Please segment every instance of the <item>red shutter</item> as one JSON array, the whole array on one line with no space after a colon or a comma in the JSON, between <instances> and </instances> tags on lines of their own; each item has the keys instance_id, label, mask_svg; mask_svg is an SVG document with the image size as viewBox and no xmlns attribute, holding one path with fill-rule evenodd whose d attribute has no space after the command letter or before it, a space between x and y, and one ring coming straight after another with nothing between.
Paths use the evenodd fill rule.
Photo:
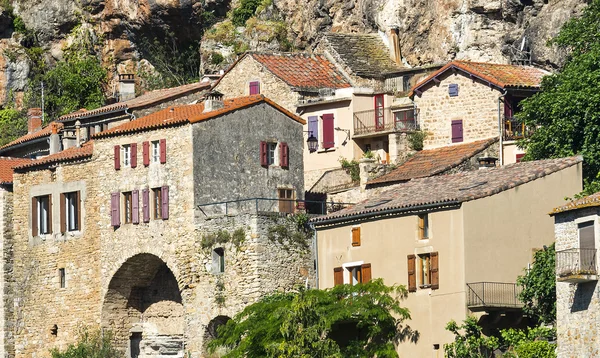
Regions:
<instances>
[{"instance_id":1,"label":"red shutter","mask_svg":"<svg viewBox=\"0 0 600 358\"><path fill-rule=\"evenodd\" d=\"M121 146L118 145L114 146L114 164L115 170L119 170L120 168L120 147Z\"/></svg>"},{"instance_id":2,"label":"red shutter","mask_svg":"<svg viewBox=\"0 0 600 358\"><path fill-rule=\"evenodd\" d=\"M37 198L33 196L31 203L31 219L32 235L33 237L38 236L38 205L37 207L38 202Z\"/></svg>"},{"instance_id":3,"label":"red shutter","mask_svg":"<svg viewBox=\"0 0 600 358\"><path fill-rule=\"evenodd\" d=\"M369 263L361 265L362 281L360 282L365 283L366 283L370 281L372 277L371 270L371 265L372 264Z\"/></svg>"},{"instance_id":4,"label":"red shutter","mask_svg":"<svg viewBox=\"0 0 600 358\"><path fill-rule=\"evenodd\" d=\"M414 255L409 255L407 256L408 266L408 291L411 292L416 292L417 288L416 283L416 256Z\"/></svg>"},{"instance_id":5,"label":"red shutter","mask_svg":"<svg viewBox=\"0 0 600 358\"><path fill-rule=\"evenodd\" d=\"M267 166L267 142L263 141L261 141L260 144L260 162L261 166Z\"/></svg>"},{"instance_id":6,"label":"red shutter","mask_svg":"<svg viewBox=\"0 0 600 358\"><path fill-rule=\"evenodd\" d=\"M132 190L132 223L135 224L139 224L139 192L138 190L134 190L133 192Z\"/></svg>"},{"instance_id":7,"label":"red shutter","mask_svg":"<svg viewBox=\"0 0 600 358\"><path fill-rule=\"evenodd\" d=\"M159 141L160 149L160 163L164 164L165 162L166 164L166 139L162 139Z\"/></svg>"},{"instance_id":8,"label":"red shutter","mask_svg":"<svg viewBox=\"0 0 600 358\"><path fill-rule=\"evenodd\" d=\"M60 232L64 234L67 230L66 219L66 198L64 193L61 193L60 196Z\"/></svg>"},{"instance_id":9,"label":"red shutter","mask_svg":"<svg viewBox=\"0 0 600 358\"><path fill-rule=\"evenodd\" d=\"M162 219L164 220L169 218L169 187L164 185L161 189L161 200L162 210L161 215L162 213Z\"/></svg>"},{"instance_id":10,"label":"red shutter","mask_svg":"<svg viewBox=\"0 0 600 358\"><path fill-rule=\"evenodd\" d=\"M341 267L336 267L338 268L334 268L334 286L341 285L343 284L343 268Z\"/></svg>"},{"instance_id":11,"label":"red shutter","mask_svg":"<svg viewBox=\"0 0 600 358\"><path fill-rule=\"evenodd\" d=\"M452 143L461 142L463 141L463 121L461 120L453 120L451 124L452 130Z\"/></svg>"},{"instance_id":12,"label":"red shutter","mask_svg":"<svg viewBox=\"0 0 600 358\"><path fill-rule=\"evenodd\" d=\"M280 157L281 167L285 168L289 167L289 152L288 148L287 143L283 142L281 143L280 144Z\"/></svg>"},{"instance_id":13,"label":"red shutter","mask_svg":"<svg viewBox=\"0 0 600 358\"><path fill-rule=\"evenodd\" d=\"M112 193L111 196L111 225L115 227L120 226L120 193L116 192L118 193Z\"/></svg>"},{"instance_id":14,"label":"red shutter","mask_svg":"<svg viewBox=\"0 0 600 358\"><path fill-rule=\"evenodd\" d=\"M149 149L149 143L150 142L146 141L144 142L143 143L143 164L144 166L148 166L150 162Z\"/></svg>"},{"instance_id":15,"label":"red shutter","mask_svg":"<svg viewBox=\"0 0 600 358\"><path fill-rule=\"evenodd\" d=\"M131 168L135 168L137 165L137 143L132 143L131 146Z\"/></svg>"},{"instance_id":16,"label":"red shutter","mask_svg":"<svg viewBox=\"0 0 600 358\"><path fill-rule=\"evenodd\" d=\"M249 83L249 94L252 95L260 94L260 83L257 81L253 81Z\"/></svg>"},{"instance_id":17,"label":"red shutter","mask_svg":"<svg viewBox=\"0 0 600 358\"><path fill-rule=\"evenodd\" d=\"M322 119L323 135L322 133L323 139L322 146L326 149L334 147L335 143L334 138L334 118L333 114L323 114Z\"/></svg>"},{"instance_id":18,"label":"red shutter","mask_svg":"<svg viewBox=\"0 0 600 358\"><path fill-rule=\"evenodd\" d=\"M518 163L522 162L523 158L526 155L523 153L519 154L516 154L515 160L516 158L516 163Z\"/></svg>"},{"instance_id":19,"label":"red shutter","mask_svg":"<svg viewBox=\"0 0 600 358\"><path fill-rule=\"evenodd\" d=\"M143 222L147 224L150 220L149 201L149 189L143 189L142 192L142 200L143 208L142 206L143 218Z\"/></svg>"},{"instance_id":20,"label":"red shutter","mask_svg":"<svg viewBox=\"0 0 600 358\"><path fill-rule=\"evenodd\" d=\"M439 267L438 256L438 252L432 252L430 255L430 262L431 284L431 288L434 289L439 289Z\"/></svg>"}]
</instances>

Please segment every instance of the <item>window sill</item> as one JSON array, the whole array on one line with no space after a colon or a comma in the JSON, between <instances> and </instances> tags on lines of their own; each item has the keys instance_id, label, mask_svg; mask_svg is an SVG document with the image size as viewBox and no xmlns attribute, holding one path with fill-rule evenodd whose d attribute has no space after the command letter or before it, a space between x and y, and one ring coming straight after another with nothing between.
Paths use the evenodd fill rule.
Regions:
<instances>
[{"instance_id":1,"label":"window sill","mask_svg":"<svg viewBox=\"0 0 600 358\"><path fill-rule=\"evenodd\" d=\"M330 148L319 149L315 152L318 153L327 153L336 151L336 147L332 147Z\"/></svg>"},{"instance_id":2,"label":"window sill","mask_svg":"<svg viewBox=\"0 0 600 358\"><path fill-rule=\"evenodd\" d=\"M431 288L431 284L427 284L429 285L420 285L419 288L422 289L429 289Z\"/></svg>"},{"instance_id":3,"label":"window sill","mask_svg":"<svg viewBox=\"0 0 600 358\"><path fill-rule=\"evenodd\" d=\"M352 247L359 247L362 245L358 244L354 244L353 242Z\"/></svg>"}]
</instances>

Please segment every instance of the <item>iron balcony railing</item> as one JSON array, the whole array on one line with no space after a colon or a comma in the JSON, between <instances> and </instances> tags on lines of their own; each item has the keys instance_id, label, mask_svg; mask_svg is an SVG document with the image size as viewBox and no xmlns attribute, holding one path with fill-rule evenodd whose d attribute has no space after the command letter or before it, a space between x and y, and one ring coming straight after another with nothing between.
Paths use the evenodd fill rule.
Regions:
<instances>
[{"instance_id":1,"label":"iron balcony railing","mask_svg":"<svg viewBox=\"0 0 600 358\"><path fill-rule=\"evenodd\" d=\"M244 199L203 204L197 206L199 210L207 216L229 215L248 214L266 215L279 214L290 214L302 212L314 216L325 215L355 204L351 203L300 200L286 199L257 198Z\"/></svg>"},{"instance_id":2,"label":"iron balcony railing","mask_svg":"<svg viewBox=\"0 0 600 358\"><path fill-rule=\"evenodd\" d=\"M524 122L514 117L505 117L504 120L503 136L503 140L514 140L521 139L532 134L532 129L526 126Z\"/></svg>"},{"instance_id":3,"label":"iron balcony railing","mask_svg":"<svg viewBox=\"0 0 600 358\"><path fill-rule=\"evenodd\" d=\"M474 311L508 308L521 308L523 305L519 298L522 288L514 283L490 282L475 282L473 283L467 283L467 307Z\"/></svg>"},{"instance_id":4,"label":"iron balcony railing","mask_svg":"<svg viewBox=\"0 0 600 358\"><path fill-rule=\"evenodd\" d=\"M596 261L597 251L595 248L575 248L573 249L562 250L556 252L556 273L559 278L568 278L569 276L592 275L597 275L597 265Z\"/></svg>"},{"instance_id":5,"label":"iron balcony railing","mask_svg":"<svg viewBox=\"0 0 600 358\"><path fill-rule=\"evenodd\" d=\"M406 131L413 131L418 129L417 122L412 109L409 111L404 111L392 112L390 107L381 109L354 112L354 134L356 135L375 134L381 132ZM406 113L410 113L410 115L405 115ZM397 117L394 113L398 113Z\"/></svg>"}]
</instances>

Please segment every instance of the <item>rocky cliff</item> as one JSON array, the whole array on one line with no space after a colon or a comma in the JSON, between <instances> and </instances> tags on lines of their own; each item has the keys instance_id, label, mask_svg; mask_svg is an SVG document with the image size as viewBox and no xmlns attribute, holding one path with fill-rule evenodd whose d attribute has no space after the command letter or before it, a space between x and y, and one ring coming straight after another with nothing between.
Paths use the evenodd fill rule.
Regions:
<instances>
[{"instance_id":1,"label":"rocky cliff","mask_svg":"<svg viewBox=\"0 0 600 358\"><path fill-rule=\"evenodd\" d=\"M16 100L26 86L31 63L25 48L32 46L31 41L44 50L44 59L49 65L62 59L64 49L83 33L93 40L95 48L112 77L118 72L139 72L140 68L152 70L161 61L169 63L169 54L179 54L178 49L196 48L201 41L202 70L213 71L226 66L238 53L248 49L295 50L311 50L324 31L353 32L386 31L392 27L399 28L402 54L407 64L412 66L444 62L454 58L508 63L518 48L531 48L533 62L548 67L558 67L563 56L554 49L546 46L547 40L554 36L566 20L580 13L586 0L262 0L254 17L247 21L244 27L231 25L231 12L245 0L0 0L0 100L6 101L9 93L16 93ZM163 57L155 54L159 45Z\"/></svg>"}]
</instances>

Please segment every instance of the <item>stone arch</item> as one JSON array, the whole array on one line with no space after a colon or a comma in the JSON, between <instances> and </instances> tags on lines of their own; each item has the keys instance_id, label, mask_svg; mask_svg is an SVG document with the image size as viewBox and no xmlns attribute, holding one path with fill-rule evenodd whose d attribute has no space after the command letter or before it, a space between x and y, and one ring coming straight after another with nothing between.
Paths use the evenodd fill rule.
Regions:
<instances>
[{"instance_id":1,"label":"stone arch","mask_svg":"<svg viewBox=\"0 0 600 358\"><path fill-rule=\"evenodd\" d=\"M205 329L203 337L203 349L205 354L207 354L207 346L209 342L213 339L217 337L217 331L219 327L226 324L231 318L223 315L219 315L212 319L208 324ZM217 356L220 356L219 353L225 353L223 352L217 352Z\"/></svg>"},{"instance_id":2,"label":"stone arch","mask_svg":"<svg viewBox=\"0 0 600 358\"><path fill-rule=\"evenodd\" d=\"M102 327L110 330L114 333L118 348L127 353L126 357L138 358L176 354L183 355L184 311L180 288L174 274L164 261L157 256L151 254L143 253L131 257L123 263L111 278L104 300L102 310Z\"/></svg>"}]
</instances>

